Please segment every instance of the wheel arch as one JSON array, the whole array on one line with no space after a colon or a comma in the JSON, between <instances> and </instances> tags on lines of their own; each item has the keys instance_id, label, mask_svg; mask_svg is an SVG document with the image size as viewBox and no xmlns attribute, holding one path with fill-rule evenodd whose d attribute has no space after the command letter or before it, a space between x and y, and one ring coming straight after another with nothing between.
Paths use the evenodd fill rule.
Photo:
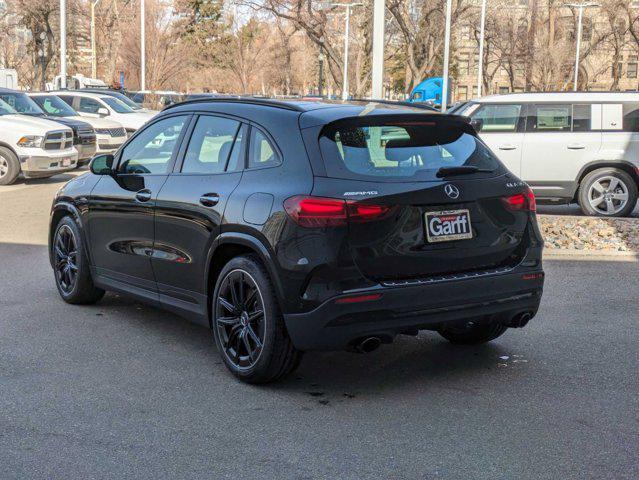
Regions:
<instances>
[{"instance_id":1,"label":"wheel arch","mask_svg":"<svg viewBox=\"0 0 639 480\"><path fill-rule=\"evenodd\" d=\"M277 274L278 270L274 256L269 249L258 239L251 235L238 232L224 232L214 242L212 247L209 252L207 259L205 277L207 281L206 286L206 295L209 300L207 303L209 326L212 326L211 298L219 274L226 263L233 258L241 255L254 254L260 259L266 268L274 285L278 300L281 304L284 297L282 285Z\"/></svg>"},{"instance_id":2,"label":"wheel arch","mask_svg":"<svg viewBox=\"0 0 639 480\"><path fill-rule=\"evenodd\" d=\"M0 141L0 147L4 147L11 151L19 160L19 156L13 147L9 144L5 142Z\"/></svg>"},{"instance_id":3,"label":"wheel arch","mask_svg":"<svg viewBox=\"0 0 639 480\"><path fill-rule=\"evenodd\" d=\"M48 250L50 263L53 267L53 262L52 245L54 232L56 227L62 218L69 216L73 218L77 225L81 235L81 239L85 252L87 252L87 258L90 258L90 251L88 247L84 225L79 210L73 204L66 202L59 202L54 205L51 212L50 219L48 239Z\"/></svg>"},{"instance_id":4,"label":"wheel arch","mask_svg":"<svg viewBox=\"0 0 639 480\"><path fill-rule=\"evenodd\" d=\"M573 201L577 201L582 182L586 175L598 169L605 168L617 168L624 171L630 175L639 189L639 167L628 161L624 160L596 160L585 165L580 171L576 180L576 187L573 197Z\"/></svg>"}]
</instances>

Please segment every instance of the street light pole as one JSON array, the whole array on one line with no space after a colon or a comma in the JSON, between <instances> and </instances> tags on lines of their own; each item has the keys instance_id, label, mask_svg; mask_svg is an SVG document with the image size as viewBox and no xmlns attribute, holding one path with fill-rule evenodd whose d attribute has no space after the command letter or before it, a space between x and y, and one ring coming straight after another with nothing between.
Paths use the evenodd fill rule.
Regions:
<instances>
[{"instance_id":1,"label":"street light pole","mask_svg":"<svg viewBox=\"0 0 639 480\"><path fill-rule=\"evenodd\" d=\"M141 50L140 54L141 56L141 67L140 90L146 90L145 81L146 71L145 38L145 0L140 0L140 40Z\"/></svg>"},{"instance_id":2,"label":"street light pole","mask_svg":"<svg viewBox=\"0 0 639 480\"><path fill-rule=\"evenodd\" d=\"M60 0L60 71L61 79L60 86L63 90L67 87L67 76L66 53L66 7L66 0Z\"/></svg>"},{"instance_id":3,"label":"street light pole","mask_svg":"<svg viewBox=\"0 0 639 480\"><path fill-rule=\"evenodd\" d=\"M486 12L487 4L487 0L483 0L482 3L481 13L480 28L479 56L478 71L477 88L477 92L478 97L482 97L483 77L483 62L484 52L485 30Z\"/></svg>"},{"instance_id":4,"label":"street light pole","mask_svg":"<svg viewBox=\"0 0 639 480\"><path fill-rule=\"evenodd\" d=\"M90 6L91 22L90 29L91 41L92 63L91 75L93 79L97 77L97 62L96 39L95 11L95 9L100 0L92 0Z\"/></svg>"},{"instance_id":5,"label":"street light pole","mask_svg":"<svg viewBox=\"0 0 639 480\"><path fill-rule=\"evenodd\" d=\"M343 75L342 98L343 100L347 100L349 95L348 90L349 90L348 67L349 36L350 32L350 16L352 7L362 6L362 3L334 3L330 6L342 7L346 9L345 22L344 54Z\"/></svg>"},{"instance_id":6,"label":"street light pole","mask_svg":"<svg viewBox=\"0 0 639 480\"><path fill-rule=\"evenodd\" d=\"M583 3L581 4L565 4L566 7L575 8L579 8L578 19L577 39L576 46L576 52L574 74L574 83L573 90L576 91L578 90L578 85L579 69L580 59L581 41L583 25L583 15L584 9L592 7L598 7L601 5L594 3Z\"/></svg>"},{"instance_id":7,"label":"street light pole","mask_svg":"<svg viewBox=\"0 0 639 480\"><path fill-rule=\"evenodd\" d=\"M373 31L372 86L371 96L374 100L383 98L383 82L384 60L384 44L385 14L385 0L374 0L373 15Z\"/></svg>"},{"instance_id":8,"label":"street light pole","mask_svg":"<svg viewBox=\"0 0 639 480\"><path fill-rule=\"evenodd\" d=\"M449 66L450 44L451 28L452 6L452 0L447 0L446 11L445 40L444 48L443 71L443 83L442 87L441 110L443 114L446 111L449 86Z\"/></svg>"}]
</instances>

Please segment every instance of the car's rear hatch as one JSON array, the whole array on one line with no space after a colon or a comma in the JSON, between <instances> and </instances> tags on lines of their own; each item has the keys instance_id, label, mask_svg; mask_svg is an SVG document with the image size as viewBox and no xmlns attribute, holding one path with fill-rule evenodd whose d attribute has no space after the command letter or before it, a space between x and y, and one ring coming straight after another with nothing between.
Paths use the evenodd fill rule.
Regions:
<instances>
[{"instance_id":1,"label":"car's rear hatch","mask_svg":"<svg viewBox=\"0 0 639 480\"><path fill-rule=\"evenodd\" d=\"M529 243L528 231L534 199L529 197L528 188L509 173L475 135L471 127L459 119L435 115L422 115L418 117L364 118L340 120L323 128L319 141L327 173L315 178L313 197L345 199L348 206L348 244L355 263L364 276L377 281L469 275L512 266L523 258Z\"/></svg>"}]
</instances>

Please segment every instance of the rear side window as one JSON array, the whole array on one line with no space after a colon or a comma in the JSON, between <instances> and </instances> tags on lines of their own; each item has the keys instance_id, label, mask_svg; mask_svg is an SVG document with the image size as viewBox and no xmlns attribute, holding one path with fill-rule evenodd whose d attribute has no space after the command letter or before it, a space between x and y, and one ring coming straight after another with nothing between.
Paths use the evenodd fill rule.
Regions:
<instances>
[{"instance_id":1,"label":"rear side window","mask_svg":"<svg viewBox=\"0 0 639 480\"><path fill-rule=\"evenodd\" d=\"M570 132L572 123L572 105L567 104L563 105L547 104L549 105L531 105L527 121L527 132Z\"/></svg>"},{"instance_id":2,"label":"rear side window","mask_svg":"<svg viewBox=\"0 0 639 480\"><path fill-rule=\"evenodd\" d=\"M574 104L573 107L573 118L572 122L574 132L584 132L591 131L592 117L592 106L588 104Z\"/></svg>"},{"instance_id":3,"label":"rear side window","mask_svg":"<svg viewBox=\"0 0 639 480\"><path fill-rule=\"evenodd\" d=\"M519 123L522 107L522 105L503 105L482 105L472 116L472 118L482 120L482 133L501 132L516 132Z\"/></svg>"},{"instance_id":4,"label":"rear side window","mask_svg":"<svg viewBox=\"0 0 639 480\"><path fill-rule=\"evenodd\" d=\"M264 133L257 128L253 127L251 130L251 136L249 144L249 168L255 168L275 166L279 164L280 162L277 152L268 138Z\"/></svg>"},{"instance_id":5,"label":"rear side window","mask_svg":"<svg viewBox=\"0 0 639 480\"><path fill-rule=\"evenodd\" d=\"M198 120L190 140L182 169L182 173L191 173L212 174L224 172L226 168L240 124L239 122L225 118L210 116L201 116Z\"/></svg>"},{"instance_id":6,"label":"rear side window","mask_svg":"<svg viewBox=\"0 0 639 480\"><path fill-rule=\"evenodd\" d=\"M472 166L493 171L501 167L500 163L485 145L473 134L470 126L459 122L449 122L416 120L400 121L378 124L365 124L366 120L349 119L349 123L344 121L325 127L320 137L320 148L325 162L328 175L335 178L382 180L393 181L429 181L438 180L436 173L441 167Z\"/></svg>"}]
</instances>

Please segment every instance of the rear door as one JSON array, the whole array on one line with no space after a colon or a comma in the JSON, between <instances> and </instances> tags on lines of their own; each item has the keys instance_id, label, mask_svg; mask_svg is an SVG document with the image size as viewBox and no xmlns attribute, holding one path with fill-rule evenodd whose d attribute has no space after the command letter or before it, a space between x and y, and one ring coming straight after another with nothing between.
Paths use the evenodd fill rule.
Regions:
<instances>
[{"instance_id":1,"label":"rear door","mask_svg":"<svg viewBox=\"0 0 639 480\"><path fill-rule=\"evenodd\" d=\"M209 261L208 254L214 241L219 234L227 201L241 179L244 161L244 147L247 128L237 119L211 115L199 115L195 121L188 135L189 141L185 142L178 162L161 189L156 202L154 250L152 264L158 284L161 302L169 306L176 306L201 316L207 313L206 280L206 271Z\"/></svg>"},{"instance_id":2,"label":"rear door","mask_svg":"<svg viewBox=\"0 0 639 480\"><path fill-rule=\"evenodd\" d=\"M591 161L597 159L597 155L601 147L602 135L600 124L602 117L602 104L551 104L530 105L527 113L526 132L523 149L521 178L530 184L537 196L544 198L572 198L576 188L576 180L583 167Z\"/></svg>"},{"instance_id":3,"label":"rear door","mask_svg":"<svg viewBox=\"0 0 639 480\"><path fill-rule=\"evenodd\" d=\"M482 124L480 135L482 139L512 173L519 176L521 172L521 161L525 121L522 104L482 104L473 111L470 115L473 120L481 120Z\"/></svg>"},{"instance_id":4,"label":"rear door","mask_svg":"<svg viewBox=\"0 0 639 480\"><path fill-rule=\"evenodd\" d=\"M517 211L509 209L505 197L523 193L526 187L509 174L488 149L476 138L469 125L443 117L400 118L390 116L380 119L369 118L351 119L326 127L320 139L320 146L327 172L326 177L316 177L313 192L314 196L334 198L342 195L349 203L349 244L355 263L366 277L376 280L423 278L504 267L520 260L528 244L527 228L528 214L523 208ZM438 172L441 167L454 167L474 166L488 171L439 177Z\"/></svg>"}]
</instances>

